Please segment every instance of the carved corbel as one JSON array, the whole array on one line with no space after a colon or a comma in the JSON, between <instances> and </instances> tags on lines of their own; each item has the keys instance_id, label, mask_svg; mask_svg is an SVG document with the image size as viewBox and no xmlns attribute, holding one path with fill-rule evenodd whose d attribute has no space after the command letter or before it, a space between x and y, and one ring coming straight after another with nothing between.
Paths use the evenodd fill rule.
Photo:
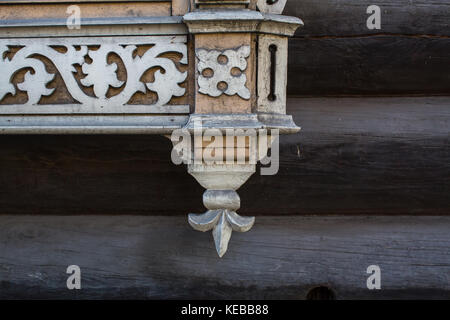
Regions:
<instances>
[{"instance_id":1,"label":"carved corbel","mask_svg":"<svg viewBox=\"0 0 450 320\"><path fill-rule=\"evenodd\" d=\"M267 131L258 119L256 114L193 114L186 126L171 136L174 146L174 154L187 164L188 171L206 190L203 195L203 203L208 210L202 214L189 214L188 219L189 223L196 231L212 231L215 244L218 255L222 257L227 250L232 231L245 232L251 229L256 218L240 216L236 211L240 208L240 197L236 191L256 172L256 163L267 154L268 149L275 138L271 136L264 135ZM183 136L181 143L179 137Z\"/></svg>"},{"instance_id":2,"label":"carved corbel","mask_svg":"<svg viewBox=\"0 0 450 320\"><path fill-rule=\"evenodd\" d=\"M275 2L269 6L265 0L256 2L259 10L250 10L253 4L245 0L217 1L196 0L195 10L182 17L194 37L196 90L195 95L195 111L183 129L188 136L194 135L194 139L188 139L181 143L177 139L173 139L176 153L182 156L188 167L188 171L206 190L203 195L203 202L208 211L202 214L189 214L188 222L196 231L212 231L218 256L222 257L227 250L232 231L247 232L253 225L256 218L240 216L236 211L240 208L240 199L236 190L244 184L256 170L256 162L266 158L267 152L273 143L278 141L276 133L294 133L300 130L286 112L286 101L287 39L302 23L299 18L279 16L286 1ZM266 135L266 139L261 139L261 135Z\"/></svg>"}]
</instances>

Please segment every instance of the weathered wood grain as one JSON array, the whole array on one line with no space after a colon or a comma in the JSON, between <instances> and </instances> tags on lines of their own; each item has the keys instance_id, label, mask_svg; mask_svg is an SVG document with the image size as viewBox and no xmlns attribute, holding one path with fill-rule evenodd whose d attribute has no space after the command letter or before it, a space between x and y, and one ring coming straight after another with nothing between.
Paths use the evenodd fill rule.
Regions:
<instances>
[{"instance_id":1,"label":"weathered wood grain","mask_svg":"<svg viewBox=\"0 0 450 320\"><path fill-rule=\"evenodd\" d=\"M315 96L360 95L406 95L410 94L421 95L450 95L450 38L443 39L435 38L379 35L379 36L340 38L300 38L290 39L289 44L288 83L288 94L292 95Z\"/></svg>"},{"instance_id":2,"label":"weathered wood grain","mask_svg":"<svg viewBox=\"0 0 450 320\"><path fill-rule=\"evenodd\" d=\"M171 3L167 1L156 2L152 1L146 3L143 1L128 1L120 3L116 1L106 1L99 5L98 1L72 1L72 4L76 4L79 7L82 19L100 17L104 18L109 17L137 17L160 16L171 16ZM45 20L55 18L67 19L72 12L67 13L68 8L70 1L51 1L36 3L36 1L18 1L7 4L6 2L0 1L0 19L4 22L13 21L41 19Z\"/></svg>"},{"instance_id":3,"label":"weathered wood grain","mask_svg":"<svg viewBox=\"0 0 450 320\"><path fill-rule=\"evenodd\" d=\"M279 173L274 176L261 176L258 171L239 191L242 207L237 212L244 215L323 214L394 214L423 215L450 214L450 108L450 97L401 97L397 98L288 98L288 112L303 129L298 134L281 137ZM184 215L189 212L200 213L205 210L202 204L203 189L186 171L185 167L172 164L170 158L171 145L168 139L157 136L0 136L0 214L105 214Z\"/></svg>"},{"instance_id":4,"label":"weathered wood grain","mask_svg":"<svg viewBox=\"0 0 450 320\"><path fill-rule=\"evenodd\" d=\"M328 98L288 99L288 113L292 113L297 124L303 127L299 134L282 137L280 149L280 170L276 176L253 176L240 192L244 209L256 215L266 210L279 213L326 214L332 213L351 214L450 214L450 137L449 133L450 119L449 98L442 97L428 98L399 98Z\"/></svg>"},{"instance_id":5,"label":"weathered wood grain","mask_svg":"<svg viewBox=\"0 0 450 320\"><path fill-rule=\"evenodd\" d=\"M102 214L115 214L128 212L134 214L161 214L180 213L181 207L203 209L201 197L203 190L187 172L184 167L173 165L170 158L171 144L167 138L153 135L125 136L110 136L8 136L0 137L1 152L0 159L1 166L0 175L0 206L2 213L49 214L90 214L96 212ZM188 200L189 196L182 200L176 201L178 194L183 198L188 194L199 196Z\"/></svg>"},{"instance_id":6,"label":"weathered wood grain","mask_svg":"<svg viewBox=\"0 0 450 320\"><path fill-rule=\"evenodd\" d=\"M233 299L304 299L311 288L320 285L328 286L335 294L337 299L394 298L450 299L450 217L259 217L253 229L245 234L235 234L227 254L221 260L216 256L210 234L193 231L183 217L99 216L3 216L0 220L0 298L39 298L99 298L146 299L150 298ZM67 290L66 285L66 268L74 263L81 268L81 290ZM367 290L367 266L376 264L381 268L381 290Z\"/></svg>"},{"instance_id":7,"label":"weathered wood grain","mask_svg":"<svg viewBox=\"0 0 450 320\"><path fill-rule=\"evenodd\" d=\"M371 0L350 1L346 0L289 0L282 14L300 17L305 22L305 26L297 30L296 36L350 36L382 33L386 34L446 36L450 36L450 0L433 1L421 0L379 0L375 2ZM378 5L381 10L381 30L369 30L365 24L369 15L365 12L370 5Z\"/></svg>"},{"instance_id":8,"label":"weathered wood grain","mask_svg":"<svg viewBox=\"0 0 450 320\"><path fill-rule=\"evenodd\" d=\"M432 1L384 0L375 2L368 0L355 1L333 0L316 1L312 0L288 1L283 14L301 17L306 25L296 31L296 38L290 40L288 78L288 94L309 96L340 95L404 95L411 94L450 95L450 0ZM367 6L377 4L381 9L381 29L369 30L366 25L366 21L369 16L366 12Z\"/></svg>"}]
</instances>

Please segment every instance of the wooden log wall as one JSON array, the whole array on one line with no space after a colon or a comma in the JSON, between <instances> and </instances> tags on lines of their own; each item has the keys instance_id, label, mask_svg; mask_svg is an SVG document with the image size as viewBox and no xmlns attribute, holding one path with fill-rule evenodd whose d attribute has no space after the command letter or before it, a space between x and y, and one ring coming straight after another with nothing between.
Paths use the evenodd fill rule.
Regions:
<instances>
[{"instance_id":1,"label":"wooden log wall","mask_svg":"<svg viewBox=\"0 0 450 320\"><path fill-rule=\"evenodd\" d=\"M385 0L376 1L366 0L353 1L339 0L289 0L283 14L301 17L305 24L304 28L300 28L289 44L289 64L288 93L292 95L405 95L450 95L450 0L431 1ZM369 5L378 5L381 10L381 29L368 30L365 22L369 16L365 11Z\"/></svg>"},{"instance_id":2,"label":"wooden log wall","mask_svg":"<svg viewBox=\"0 0 450 320\"><path fill-rule=\"evenodd\" d=\"M246 234L234 233L227 255L217 259L210 234L193 231L186 222L187 212L204 212L201 195L203 190L183 167L171 164L169 139L158 136L0 136L0 298L275 298L304 299L313 287L326 286L339 298L449 298L450 160L450 1L396 1L289 0L284 14L302 17L306 25L289 42L288 112L303 129L299 134L281 137L280 170L276 176L255 175L239 191L242 202L241 214L257 216L255 227ZM82 268L83 290L67 290L65 267L76 263ZM381 266L383 290L368 290L366 268L373 263ZM381 30L368 30L366 9L372 3L382 7Z\"/></svg>"},{"instance_id":3,"label":"wooden log wall","mask_svg":"<svg viewBox=\"0 0 450 320\"><path fill-rule=\"evenodd\" d=\"M450 214L450 108L450 97L400 97L392 98L289 98L288 109L302 129L298 134L281 137L279 173L273 176L254 175L239 191L242 201L241 213L247 215L350 214L429 215ZM170 159L171 144L168 139L158 136L0 136L0 207L3 214L105 214L184 215L189 212L204 212L201 196L204 190L186 171L186 167L173 165Z\"/></svg>"},{"instance_id":4,"label":"wooden log wall","mask_svg":"<svg viewBox=\"0 0 450 320\"><path fill-rule=\"evenodd\" d=\"M306 26L298 30L295 38L290 40L288 112L303 129L299 134L281 138L281 163L278 175L265 177L256 174L240 191L244 213L258 215L287 214L448 214L450 210L448 195L450 190L449 97L415 97L410 95L450 94L450 37L450 1L422 2L401 0L377 2L382 9L382 32L366 29L368 1L305 1L289 0L284 13L302 17ZM0 212L7 214L184 214L186 210L202 212L203 208L201 201L202 188L187 174L185 168L170 163L170 143L166 138L156 136L0 136ZM348 95L403 95L397 98L320 98L298 99L293 96ZM271 195L276 188L276 199L261 194Z\"/></svg>"},{"instance_id":5,"label":"wooden log wall","mask_svg":"<svg viewBox=\"0 0 450 320\"><path fill-rule=\"evenodd\" d=\"M312 288L327 287L337 299L372 299L407 298L450 299L449 249L450 244L449 217L263 217L259 217L254 227L247 233L234 233L226 256L219 259L214 249L211 234L193 231L187 223L185 217L101 216L4 216L0 217L0 298L65 299L134 299L305 299ZM67 266L76 264L81 268L81 290L67 290ZM371 265L379 265L381 272L381 290L367 289L367 268Z\"/></svg>"}]
</instances>

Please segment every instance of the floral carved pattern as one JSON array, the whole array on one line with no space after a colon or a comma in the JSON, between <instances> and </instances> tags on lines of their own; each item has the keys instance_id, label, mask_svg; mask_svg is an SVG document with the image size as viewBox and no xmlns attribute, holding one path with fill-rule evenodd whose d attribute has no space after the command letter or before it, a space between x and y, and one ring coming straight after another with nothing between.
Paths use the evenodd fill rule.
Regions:
<instances>
[{"instance_id":1,"label":"floral carved pattern","mask_svg":"<svg viewBox=\"0 0 450 320\"><path fill-rule=\"evenodd\" d=\"M197 69L199 73L198 80L199 92L214 97L218 97L224 93L231 96L236 94L247 101L250 97L250 90L245 86L247 78L244 72L247 67L247 63L246 59L250 54L250 46L242 46L237 49L230 49L222 51L215 50L197 49L196 54L198 61Z\"/></svg>"},{"instance_id":2,"label":"floral carved pattern","mask_svg":"<svg viewBox=\"0 0 450 320\"><path fill-rule=\"evenodd\" d=\"M15 75L20 71L26 69L23 82L17 83L17 88L22 91L26 91L28 98L26 102L19 105L38 108L43 105L38 103L43 96L50 96L56 88L49 89L48 85L57 75L48 71L45 64L39 57L44 57L52 63L61 77L68 92L73 99L80 104L80 109L87 108L91 111L108 112L108 108L121 108L126 111L127 104L135 93L139 92L144 93L151 91L157 94L157 99L152 106L165 107L173 97L179 97L185 94L186 89L179 85L187 79L187 71L181 72L172 59L162 56L167 53L174 53L181 56L179 64L187 64L187 49L184 37L173 37L153 36L155 37L103 38L25 39L20 42L19 49L12 55L8 55L11 51L11 47L16 46L14 40L0 39L0 102L9 94L15 97L17 89L12 82ZM108 60L111 54L119 58L125 70L126 80L118 80L118 64ZM155 69L151 83L142 79L144 74L151 69ZM83 76L77 81L75 74L77 65L81 68ZM145 52L138 54L137 50L140 45L149 47ZM93 95L86 94L82 87L88 88L92 87ZM117 88L114 95L107 95L109 88Z\"/></svg>"}]
</instances>

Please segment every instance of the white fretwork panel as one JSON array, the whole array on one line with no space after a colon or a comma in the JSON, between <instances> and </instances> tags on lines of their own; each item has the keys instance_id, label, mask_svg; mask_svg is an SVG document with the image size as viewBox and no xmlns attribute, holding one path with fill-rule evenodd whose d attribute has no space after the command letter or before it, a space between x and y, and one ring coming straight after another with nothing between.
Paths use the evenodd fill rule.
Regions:
<instances>
[{"instance_id":1,"label":"white fretwork panel","mask_svg":"<svg viewBox=\"0 0 450 320\"><path fill-rule=\"evenodd\" d=\"M1 104L0 114L93 113L189 113L189 105L174 105L168 104L172 97L180 97L186 94L186 89L179 85L187 79L187 71L180 71L173 59L162 56L167 53L175 53L181 56L180 64L187 64L187 53L186 36L140 36L138 37L109 37L10 39L0 39L0 103L7 94L16 95L17 91L12 81L15 74L24 69L28 69L24 76L24 81L16 84L18 89L27 93L28 99L24 104ZM53 95L55 88L49 89L48 85L57 74L48 72L44 63L38 56L45 57L53 64L63 81L68 93L78 103L66 104L40 104L41 97ZM150 91L157 94L157 101L151 104L129 104L130 99L137 92L146 93ZM118 66L116 62L108 63L108 57L112 54L119 57L126 71L126 81L118 80ZM145 72L153 68L158 68L154 73L154 81L144 82L142 78ZM75 77L77 64L82 69L83 77L77 81ZM143 54L139 55L136 52L139 46L149 47ZM86 94L82 87L92 87L93 95ZM11 58L6 55L14 47L19 48ZM107 96L107 93L110 88L116 88L116 94Z\"/></svg>"}]
</instances>

